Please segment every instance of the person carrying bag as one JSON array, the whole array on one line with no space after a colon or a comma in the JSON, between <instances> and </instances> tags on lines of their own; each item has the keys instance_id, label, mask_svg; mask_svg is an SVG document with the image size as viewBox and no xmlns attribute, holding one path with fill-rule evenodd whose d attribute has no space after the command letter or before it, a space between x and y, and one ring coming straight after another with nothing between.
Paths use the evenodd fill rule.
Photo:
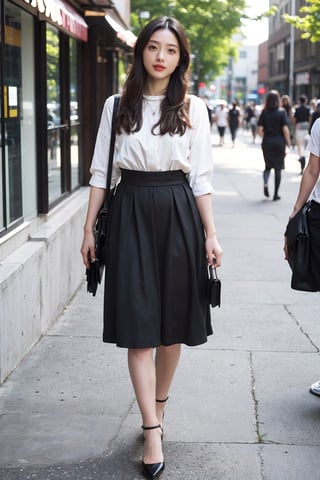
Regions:
<instances>
[{"instance_id":1,"label":"person carrying bag","mask_svg":"<svg viewBox=\"0 0 320 480\"><path fill-rule=\"evenodd\" d=\"M320 291L320 119L317 119L311 130L310 137L307 148L310 153L309 161L302 175L299 191L293 210L289 218L289 225L291 220L294 221L296 215L302 215L305 204L307 208L304 213L307 217L308 237L308 263L303 271L308 273L304 278L311 288L297 288L306 291ZM285 235L284 251L286 260L290 261L290 243L289 238ZM320 397L320 380L311 385L310 392Z\"/></svg>"},{"instance_id":2,"label":"person carrying bag","mask_svg":"<svg viewBox=\"0 0 320 480\"><path fill-rule=\"evenodd\" d=\"M213 164L210 128L206 106L200 98L188 94L190 54L189 46L184 30L178 21L170 17L160 17L154 19L143 28L134 47L132 65L123 89L116 119L116 137L111 186L118 185L113 196L106 255L103 341L127 349L129 372L141 416L144 441L142 460L142 469L146 477L153 480L161 475L165 467L162 445L163 427L163 413L180 356L181 344L196 346L207 342L207 337L213 333L208 291L208 264L217 268L221 265L222 250L218 241L212 212L212 196ZM89 260L95 259L94 225L105 195L106 180L114 98L109 96L104 106L91 167L90 193L81 252L85 266L89 268ZM218 295L212 299L213 304L220 303ZM182 475L184 466L179 466Z\"/></svg>"}]
</instances>

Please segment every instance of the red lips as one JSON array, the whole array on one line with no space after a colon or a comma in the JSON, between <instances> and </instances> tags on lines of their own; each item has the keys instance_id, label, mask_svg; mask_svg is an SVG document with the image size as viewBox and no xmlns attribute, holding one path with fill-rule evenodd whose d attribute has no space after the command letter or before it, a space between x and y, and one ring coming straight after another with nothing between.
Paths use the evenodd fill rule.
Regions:
<instances>
[{"instance_id":1,"label":"red lips","mask_svg":"<svg viewBox=\"0 0 320 480\"><path fill-rule=\"evenodd\" d=\"M166 68L162 65L153 65L153 68L157 71L162 71Z\"/></svg>"}]
</instances>

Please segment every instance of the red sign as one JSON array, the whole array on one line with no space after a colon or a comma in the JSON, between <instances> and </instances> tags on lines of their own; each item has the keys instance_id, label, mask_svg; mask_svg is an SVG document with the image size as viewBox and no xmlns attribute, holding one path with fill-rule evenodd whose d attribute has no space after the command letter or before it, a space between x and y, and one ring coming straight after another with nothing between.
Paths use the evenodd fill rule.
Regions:
<instances>
[{"instance_id":1,"label":"red sign","mask_svg":"<svg viewBox=\"0 0 320 480\"><path fill-rule=\"evenodd\" d=\"M29 5L35 9L48 20L62 28L76 38L80 40L87 41L88 37L88 32L87 34L88 27L85 21L73 7L63 0L23 0Z\"/></svg>"}]
</instances>

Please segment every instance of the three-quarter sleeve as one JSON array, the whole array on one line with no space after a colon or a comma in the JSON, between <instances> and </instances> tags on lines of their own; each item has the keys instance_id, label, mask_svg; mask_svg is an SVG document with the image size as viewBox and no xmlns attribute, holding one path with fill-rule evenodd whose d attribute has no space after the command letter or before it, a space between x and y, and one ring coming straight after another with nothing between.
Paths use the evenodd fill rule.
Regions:
<instances>
[{"instance_id":1,"label":"three-quarter sleeve","mask_svg":"<svg viewBox=\"0 0 320 480\"><path fill-rule=\"evenodd\" d=\"M109 149L110 145L111 125L113 108L114 100L114 96L110 96L105 102L102 113L99 127L96 139L93 157L90 169L91 177L89 183L90 185L101 188L106 188L106 180L108 167Z\"/></svg>"},{"instance_id":2,"label":"three-quarter sleeve","mask_svg":"<svg viewBox=\"0 0 320 480\"><path fill-rule=\"evenodd\" d=\"M307 147L307 150L318 157L320 157L320 119L317 119L313 125L311 131Z\"/></svg>"},{"instance_id":3,"label":"three-quarter sleeve","mask_svg":"<svg viewBox=\"0 0 320 480\"><path fill-rule=\"evenodd\" d=\"M193 192L194 196L199 196L212 193L213 189L213 155L211 141L210 126L206 106L202 99L201 99L192 95L190 105L190 118L192 126L190 141L189 159L190 163L190 171L188 175L188 180Z\"/></svg>"}]
</instances>

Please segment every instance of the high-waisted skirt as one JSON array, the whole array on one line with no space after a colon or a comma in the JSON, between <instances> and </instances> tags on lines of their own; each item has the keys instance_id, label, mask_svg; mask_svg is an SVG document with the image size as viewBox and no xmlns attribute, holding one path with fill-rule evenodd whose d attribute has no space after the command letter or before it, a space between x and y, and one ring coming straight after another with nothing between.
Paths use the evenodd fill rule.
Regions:
<instances>
[{"instance_id":1,"label":"high-waisted skirt","mask_svg":"<svg viewBox=\"0 0 320 480\"><path fill-rule=\"evenodd\" d=\"M310 239L310 270L313 277L314 282L317 287L318 291L320 291L320 205L318 202L312 201L310 210L308 216L309 229Z\"/></svg>"},{"instance_id":2,"label":"high-waisted skirt","mask_svg":"<svg viewBox=\"0 0 320 480\"><path fill-rule=\"evenodd\" d=\"M119 347L134 348L144 348L181 343L191 346L199 345L207 341L207 336L212 334L208 293L208 278L204 232L198 209L191 189L183 171L147 172L122 170L121 180L113 198L110 218L105 281L103 342L116 343Z\"/></svg>"},{"instance_id":3,"label":"high-waisted skirt","mask_svg":"<svg viewBox=\"0 0 320 480\"><path fill-rule=\"evenodd\" d=\"M276 170L280 170L285 168L285 139L280 135L273 137L264 137L262 144L262 148L265 164L266 169L269 170L274 168Z\"/></svg>"}]
</instances>

